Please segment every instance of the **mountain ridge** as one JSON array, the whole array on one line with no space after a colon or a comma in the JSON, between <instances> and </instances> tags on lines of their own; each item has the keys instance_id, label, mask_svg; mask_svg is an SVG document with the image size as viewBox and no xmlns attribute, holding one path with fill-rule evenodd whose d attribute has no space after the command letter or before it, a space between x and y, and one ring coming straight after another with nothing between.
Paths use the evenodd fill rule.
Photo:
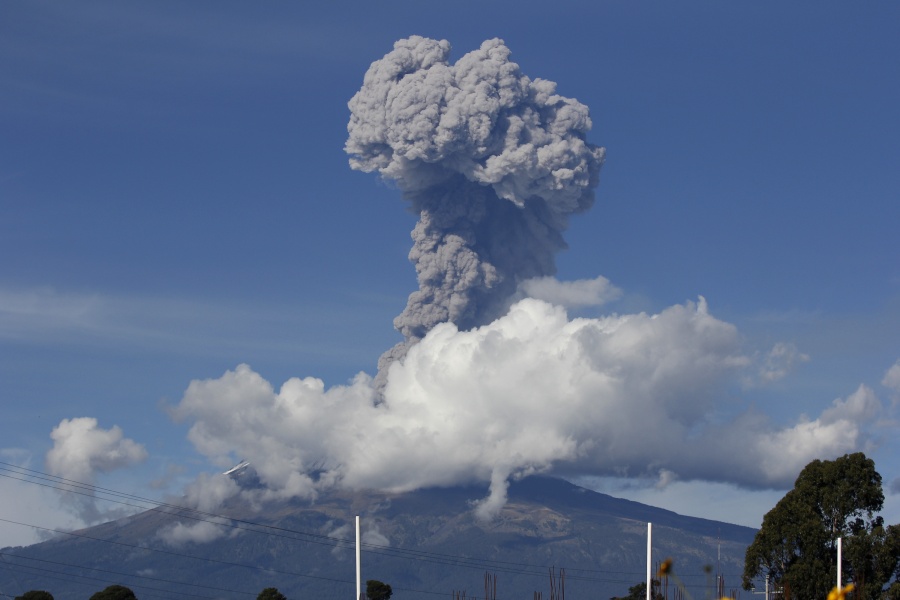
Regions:
<instances>
[{"instance_id":1,"label":"mountain ridge","mask_svg":"<svg viewBox=\"0 0 900 600\"><path fill-rule=\"evenodd\" d=\"M473 502L485 497L484 486L433 488L400 494L337 491L325 494L312 503L295 499L266 505L255 515L238 501L224 506L221 516L270 527L267 533L229 528L222 537L204 544L164 545L160 533L182 521L182 527L214 528L208 521L184 520L184 514L167 510L149 511L83 530L73 535L25 547L2 549L4 561L0 565L0 590L48 589L59 600L83 598L104 587L96 579L129 585L140 597L181 598L187 589L204 598L245 598L267 587L277 587L291 599L313 594L337 597L355 595L355 559L352 545L354 517L361 514L363 537L363 578L383 580L395 587L395 598L421 598L464 590L480 592L485 572L497 574L499 599L528 597L547 587L549 569L566 569L569 597L626 595L628 587L645 579L647 522L653 522L654 561L674 556L677 571L688 586L708 586L702 566L716 564L724 579L737 587L744 551L756 532L752 528L689 516L592 491L563 480L547 477L530 477L510 484L507 503L493 521L480 521L473 515Z\"/></svg>"}]
</instances>

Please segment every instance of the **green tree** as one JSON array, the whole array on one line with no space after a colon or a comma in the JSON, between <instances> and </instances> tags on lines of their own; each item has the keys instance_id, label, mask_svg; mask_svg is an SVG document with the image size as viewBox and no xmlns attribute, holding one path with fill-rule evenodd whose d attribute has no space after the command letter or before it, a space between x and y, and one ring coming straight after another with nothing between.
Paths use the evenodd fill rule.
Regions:
<instances>
[{"instance_id":1,"label":"green tree","mask_svg":"<svg viewBox=\"0 0 900 600\"><path fill-rule=\"evenodd\" d=\"M646 582L641 582L633 586L629 587L627 596L621 597L614 597L609 600L646 600ZM653 587L652 589L651 600L663 600L663 595L660 590L660 581L657 579L653 579L652 582Z\"/></svg>"},{"instance_id":2,"label":"green tree","mask_svg":"<svg viewBox=\"0 0 900 600\"><path fill-rule=\"evenodd\" d=\"M900 530L893 526L885 528L881 517L875 514L881 510L884 500L881 477L875 469L874 462L862 453L854 453L829 461L816 460L808 464L799 475L793 488L765 515L762 525L746 554L742 582L744 589L751 589L753 580L761 576L766 577L777 586L781 586L786 597L809 598L825 598L836 582L837 538L844 538L844 572L857 588L856 597L871 600L881 597L882 591L892 578L896 580L900 546Z\"/></svg>"},{"instance_id":3,"label":"green tree","mask_svg":"<svg viewBox=\"0 0 900 600\"><path fill-rule=\"evenodd\" d=\"M390 585L377 580L366 580L366 596L368 600L390 600L392 593L392 589Z\"/></svg>"},{"instance_id":4,"label":"green tree","mask_svg":"<svg viewBox=\"0 0 900 600\"><path fill-rule=\"evenodd\" d=\"M900 583L896 580L900 574L900 526L896 525L884 526L882 519L878 517L875 524L869 529L860 531L843 541L842 549L844 568L855 585L857 597L866 600L876 600L880 598L900 598Z\"/></svg>"},{"instance_id":5,"label":"green tree","mask_svg":"<svg viewBox=\"0 0 900 600\"><path fill-rule=\"evenodd\" d=\"M278 589L273 587L269 587L262 590L258 596L257 595L257 600L287 600L286 596L283 595Z\"/></svg>"},{"instance_id":6,"label":"green tree","mask_svg":"<svg viewBox=\"0 0 900 600\"><path fill-rule=\"evenodd\" d=\"M137 600L133 591L127 587L119 585L112 585L90 596L90 600Z\"/></svg>"},{"instance_id":7,"label":"green tree","mask_svg":"<svg viewBox=\"0 0 900 600\"><path fill-rule=\"evenodd\" d=\"M27 592L20 596L15 597L15 600L54 600L54 597L49 592L41 590L32 590Z\"/></svg>"}]
</instances>

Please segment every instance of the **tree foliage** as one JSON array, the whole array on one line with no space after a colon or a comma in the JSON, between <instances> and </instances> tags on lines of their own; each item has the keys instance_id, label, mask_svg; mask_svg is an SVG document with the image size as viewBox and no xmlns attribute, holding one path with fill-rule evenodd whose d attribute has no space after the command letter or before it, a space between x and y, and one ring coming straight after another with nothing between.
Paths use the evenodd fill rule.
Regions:
<instances>
[{"instance_id":1,"label":"tree foliage","mask_svg":"<svg viewBox=\"0 0 900 600\"><path fill-rule=\"evenodd\" d=\"M133 591L127 587L119 585L112 585L92 595L89 600L137 600Z\"/></svg>"},{"instance_id":2,"label":"tree foliage","mask_svg":"<svg viewBox=\"0 0 900 600\"><path fill-rule=\"evenodd\" d=\"M646 600L646 582L641 582L633 586L629 587L627 596L610 598L610 600ZM664 596L661 591L660 581L657 579L652 579L652 587L651 600L664 600Z\"/></svg>"},{"instance_id":3,"label":"tree foliage","mask_svg":"<svg viewBox=\"0 0 900 600\"><path fill-rule=\"evenodd\" d=\"M257 595L257 600L287 600L286 596L283 595L278 589L273 587L269 587L262 590L258 596Z\"/></svg>"},{"instance_id":4,"label":"tree foliage","mask_svg":"<svg viewBox=\"0 0 900 600\"><path fill-rule=\"evenodd\" d=\"M890 525L885 527L879 517L879 521L871 530L862 531L844 540L842 548L844 567L857 589L857 597L866 600L876 600L882 598L900 599L900 525Z\"/></svg>"},{"instance_id":5,"label":"tree foliage","mask_svg":"<svg viewBox=\"0 0 900 600\"><path fill-rule=\"evenodd\" d=\"M896 582L900 560L900 529L896 526L885 527L882 518L876 514L882 507L884 499L881 477L875 469L874 462L862 453L854 453L829 461L816 460L808 464L799 475L793 488L765 515L762 525L746 554L742 584L745 589L751 589L753 580L763 575L782 588L785 596L800 598L825 598L836 581L837 539L842 538L843 572L856 586L856 598L874 600L882 597L889 583L893 594L900 593L900 587Z\"/></svg>"},{"instance_id":6,"label":"tree foliage","mask_svg":"<svg viewBox=\"0 0 900 600\"><path fill-rule=\"evenodd\" d=\"M15 597L15 600L54 600L54 597L49 592L41 590L32 590L27 592L20 596Z\"/></svg>"},{"instance_id":7,"label":"tree foliage","mask_svg":"<svg viewBox=\"0 0 900 600\"><path fill-rule=\"evenodd\" d=\"M368 600L390 600L392 593L392 589L390 585L377 580L366 580L366 596Z\"/></svg>"}]
</instances>

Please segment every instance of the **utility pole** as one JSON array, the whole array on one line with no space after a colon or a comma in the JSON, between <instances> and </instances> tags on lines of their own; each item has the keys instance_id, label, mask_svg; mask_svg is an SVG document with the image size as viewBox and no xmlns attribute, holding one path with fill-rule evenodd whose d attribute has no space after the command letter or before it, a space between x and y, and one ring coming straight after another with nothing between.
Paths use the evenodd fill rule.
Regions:
<instances>
[{"instance_id":1,"label":"utility pole","mask_svg":"<svg viewBox=\"0 0 900 600\"><path fill-rule=\"evenodd\" d=\"M765 592L759 592L755 590L755 585L751 589L751 594L765 594L765 600L769 600L769 580L770 576L767 572L765 582Z\"/></svg>"},{"instance_id":2,"label":"utility pole","mask_svg":"<svg viewBox=\"0 0 900 600\"><path fill-rule=\"evenodd\" d=\"M841 590L842 586L842 538L838 536L837 541L837 582L836 587Z\"/></svg>"},{"instance_id":3,"label":"utility pole","mask_svg":"<svg viewBox=\"0 0 900 600\"><path fill-rule=\"evenodd\" d=\"M652 523L648 522L647 537L647 572L646 595L646 600L651 600L652 580L652 560L651 556L652 542Z\"/></svg>"},{"instance_id":4,"label":"utility pole","mask_svg":"<svg viewBox=\"0 0 900 600\"><path fill-rule=\"evenodd\" d=\"M719 592L723 592L724 584L720 569L721 559L721 551L720 532L720 528L717 531L717 550L716 573L716 590L715 594L720 597L723 595Z\"/></svg>"},{"instance_id":5,"label":"utility pole","mask_svg":"<svg viewBox=\"0 0 900 600\"><path fill-rule=\"evenodd\" d=\"M355 540L356 548L356 598L353 600L362 600L361 583L361 568L360 537L360 517L356 516L355 520L356 530Z\"/></svg>"}]
</instances>

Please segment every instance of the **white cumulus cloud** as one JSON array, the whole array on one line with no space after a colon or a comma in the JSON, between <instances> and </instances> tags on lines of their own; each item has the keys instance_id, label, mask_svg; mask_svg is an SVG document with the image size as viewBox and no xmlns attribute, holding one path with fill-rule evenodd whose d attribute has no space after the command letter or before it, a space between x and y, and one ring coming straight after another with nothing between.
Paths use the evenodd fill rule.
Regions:
<instances>
[{"instance_id":1,"label":"white cumulus cloud","mask_svg":"<svg viewBox=\"0 0 900 600\"><path fill-rule=\"evenodd\" d=\"M97 419L89 417L62 420L52 431L50 435L54 445L46 454L45 461L48 472L63 479L85 484L93 484L98 473L106 473L142 462L147 456L147 451L143 446L125 436L121 428L117 426L107 429L99 427ZM95 523L121 511L101 511L97 506L91 489L75 485L67 485L68 491L64 497L66 502L86 524Z\"/></svg>"},{"instance_id":2,"label":"white cumulus cloud","mask_svg":"<svg viewBox=\"0 0 900 600\"><path fill-rule=\"evenodd\" d=\"M107 472L139 463L147 457L147 452L143 446L124 436L120 427L116 426L106 430L99 427L97 419L88 417L64 419L52 430L50 436L54 443L53 448L46 454L46 462L49 472L57 476L82 482L92 482L97 472Z\"/></svg>"},{"instance_id":3,"label":"white cumulus cloud","mask_svg":"<svg viewBox=\"0 0 900 600\"><path fill-rule=\"evenodd\" d=\"M845 399L837 399L815 420L803 419L793 427L771 432L755 432L753 440L744 440L756 446L754 454L764 461L764 468L777 480L785 482L796 476L801 468L813 459L832 457L859 450L868 441L864 426L873 420L881 408L881 404L871 388L863 385ZM738 438L737 442L745 441Z\"/></svg>"},{"instance_id":4,"label":"white cumulus cloud","mask_svg":"<svg viewBox=\"0 0 900 600\"><path fill-rule=\"evenodd\" d=\"M697 480L731 483L752 488L789 487L799 470L811 459L836 456L855 449L866 440L865 427L881 406L873 392L865 387L834 403L817 418L783 428L749 409L728 421L717 413L722 400L731 399L751 361L742 352L738 329L710 314L702 297L699 302L673 306L659 313L570 319L563 308L530 298L518 302L500 320L465 332L449 323L438 325L389 368L382 401L368 376L362 373L347 385L327 388L316 378L290 379L278 390L245 364L213 380L193 381L173 413L192 424L188 435L198 450L222 466L243 458L255 465L268 497L313 496L320 490L334 485L401 492L423 487L475 482L490 484L490 493L476 508L486 518L504 505L509 479L538 472L596 475L660 476L662 482Z\"/></svg>"}]
</instances>

